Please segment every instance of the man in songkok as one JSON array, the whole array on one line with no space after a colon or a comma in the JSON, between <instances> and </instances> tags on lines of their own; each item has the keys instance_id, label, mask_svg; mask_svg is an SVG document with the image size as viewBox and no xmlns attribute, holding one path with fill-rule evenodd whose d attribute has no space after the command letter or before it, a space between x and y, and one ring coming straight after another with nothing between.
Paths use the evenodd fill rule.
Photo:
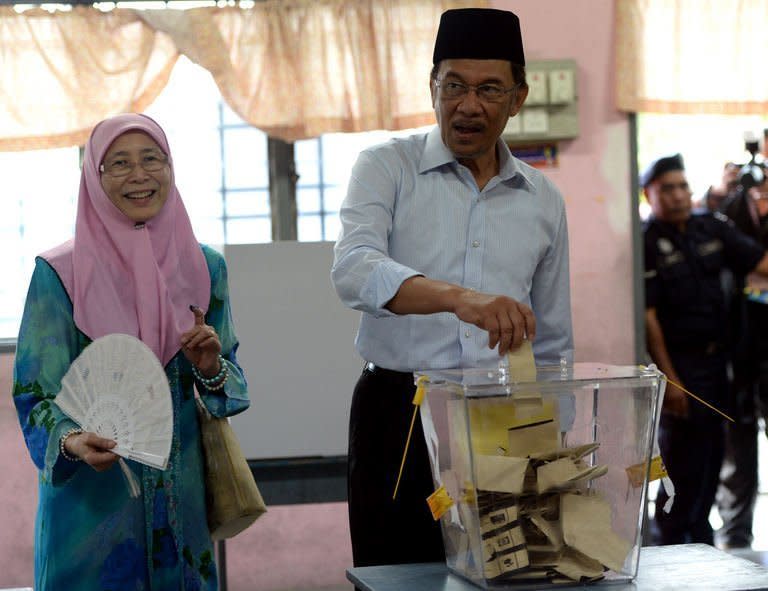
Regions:
<instances>
[{"instance_id":1,"label":"man in songkok","mask_svg":"<svg viewBox=\"0 0 768 591\"><path fill-rule=\"evenodd\" d=\"M430 512L426 497L435 491L427 446L418 416L399 478L414 407L415 372L449 368L496 367L509 351L517 350L525 339L531 341L537 364L569 363L573 354L566 211L560 192L541 172L514 158L502 135L510 117L517 116L528 94L519 18L510 11L472 8L445 11L440 18L429 85L437 126L427 133L397 139L363 151L356 162L341 213L342 228L335 249L332 279L343 304L363 312L355 346L366 363L354 391L350 414L348 493L353 556L355 566L440 561L445 559L439 524ZM454 496L460 483L446 483Z\"/></svg>"}]
</instances>

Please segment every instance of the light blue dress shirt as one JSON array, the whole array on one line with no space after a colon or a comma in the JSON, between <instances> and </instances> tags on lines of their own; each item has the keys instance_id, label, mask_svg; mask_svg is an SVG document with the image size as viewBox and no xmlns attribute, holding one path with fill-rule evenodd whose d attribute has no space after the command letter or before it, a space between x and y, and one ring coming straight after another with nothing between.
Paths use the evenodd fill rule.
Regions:
<instances>
[{"instance_id":1,"label":"light blue dress shirt","mask_svg":"<svg viewBox=\"0 0 768 591\"><path fill-rule=\"evenodd\" d=\"M355 343L360 356L378 366L399 371L498 366L499 352L488 348L488 333L450 313L395 315L384 307L408 277L422 275L490 294L505 295L531 306L538 321L534 349L537 365L560 363L561 357L572 362L573 348L570 297L567 223L563 198L555 186L537 170L514 158L505 143L499 139L500 172L480 191L470 170L457 162L442 140L437 126L431 132L393 140L362 152L353 169L348 192L340 211L342 227L336 246L331 278L343 303L363 313Z\"/></svg>"}]
</instances>

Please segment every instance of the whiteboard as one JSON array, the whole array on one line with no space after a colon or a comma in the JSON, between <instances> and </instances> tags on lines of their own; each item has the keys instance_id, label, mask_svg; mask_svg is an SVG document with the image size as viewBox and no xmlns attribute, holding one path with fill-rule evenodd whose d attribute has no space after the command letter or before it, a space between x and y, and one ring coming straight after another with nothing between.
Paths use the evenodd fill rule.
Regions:
<instances>
[{"instance_id":1,"label":"whiteboard","mask_svg":"<svg viewBox=\"0 0 768 591\"><path fill-rule=\"evenodd\" d=\"M349 411L353 388L364 364L354 349L354 340L359 322L359 312L346 308L338 299L330 279L333 251L333 242L314 243L285 241L265 244L225 246L224 253L228 268L231 303L235 331L240 342L237 357L248 382L251 407L231 420L247 459L287 458L346 455Z\"/></svg>"}]
</instances>

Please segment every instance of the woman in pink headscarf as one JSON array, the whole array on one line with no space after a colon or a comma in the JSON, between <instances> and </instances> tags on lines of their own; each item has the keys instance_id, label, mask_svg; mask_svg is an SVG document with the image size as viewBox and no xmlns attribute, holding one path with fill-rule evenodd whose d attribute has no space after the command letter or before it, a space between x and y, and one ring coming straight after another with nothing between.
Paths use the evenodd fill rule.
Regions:
<instances>
[{"instance_id":1,"label":"woman in pink headscarf","mask_svg":"<svg viewBox=\"0 0 768 591\"><path fill-rule=\"evenodd\" d=\"M249 404L245 380L235 358L237 343L230 314L226 270L223 258L211 248L198 244L175 183L173 163L165 134L155 121L143 115L123 114L103 121L94 128L85 149L74 238L38 257L28 294L17 346L13 397L31 458L39 469L39 506L35 532L35 590L216 590L217 577L206 519L199 431L193 385L214 416L229 416L245 410ZM128 461L142 492L133 499L115 463L119 457L110 451L116 442L83 431L55 405L62 378L72 362L92 340L111 333L130 334L143 341L156 355L165 368L171 391L173 410L173 441L166 471Z\"/></svg>"}]
</instances>

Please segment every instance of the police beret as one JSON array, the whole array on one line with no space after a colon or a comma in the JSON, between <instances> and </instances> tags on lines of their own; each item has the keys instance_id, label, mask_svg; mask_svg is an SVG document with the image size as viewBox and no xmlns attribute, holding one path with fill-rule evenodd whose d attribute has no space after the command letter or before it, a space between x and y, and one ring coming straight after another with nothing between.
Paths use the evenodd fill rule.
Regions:
<instances>
[{"instance_id":1,"label":"police beret","mask_svg":"<svg viewBox=\"0 0 768 591\"><path fill-rule=\"evenodd\" d=\"M448 9L441 16L433 54L433 65L445 59L495 59L506 60L524 66L525 62L519 19L514 13L505 10L481 8Z\"/></svg>"},{"instance_id":2,"label":"police beret","mask_svg":"<svg viewBox=\"0 0 768 591\"><path fill-rule=\"evenodd\" d=\"M639 180L640 186L644 188L664 173L675 170L685 170L683 159L680 153L672 155L661 157L650 163L640 175Z\"/></svg>"}]
</instances>

